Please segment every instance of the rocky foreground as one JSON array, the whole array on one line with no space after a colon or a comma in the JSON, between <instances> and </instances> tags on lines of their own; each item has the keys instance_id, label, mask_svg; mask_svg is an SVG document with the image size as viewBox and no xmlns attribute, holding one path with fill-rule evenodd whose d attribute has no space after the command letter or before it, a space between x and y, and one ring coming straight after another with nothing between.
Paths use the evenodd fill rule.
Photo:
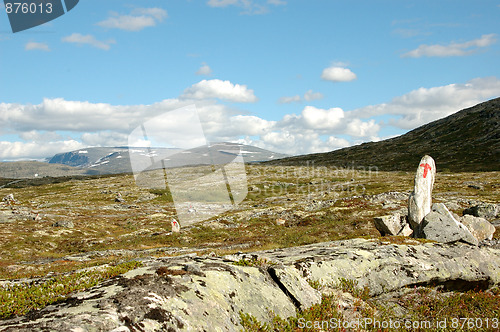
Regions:
<instances>
[{"instance_id":1,"label":"rocky foreground","mask_svg":"<svg viewBox=\"0 0 500 332\"><path fill-rule=\"evenodd\" d=\"M63 301L23 317L2 321L0 327L2 331L157 331L236 331L241 329L241 313L250 314L263 322L271 320L271 311L283 318L296 315L297 310L301 310L321 301L321 292L311 286L313 280L325 285L336 285L341 278L357 281L360 287L368 287L371 296L375 298L416 286L440 285L447 290L487 289L500 284L500 249L474 246L459 242L452 244L429 243L408 239L398 244L379 240L353 239L314 244L298 247L223 256L198 256L194 254L176 257L144 258L142 266L85 291L73 295Z\"/></svg>"}]
</instances>

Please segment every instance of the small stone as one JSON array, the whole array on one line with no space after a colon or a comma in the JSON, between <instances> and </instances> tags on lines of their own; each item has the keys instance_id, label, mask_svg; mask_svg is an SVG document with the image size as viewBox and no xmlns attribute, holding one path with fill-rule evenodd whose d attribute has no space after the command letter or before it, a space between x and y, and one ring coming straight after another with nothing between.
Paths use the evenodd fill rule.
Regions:
<instances>
[{"instance_id":1,"label":"small stone","mask_svg":"<svg viewBox=\"0 0 500 332\"><path fill-rule=\"evenodd\" d=\"M421 160L415 176L414 187L414 191L410 194L408 208L408 218L410 225L414 230L418 228L424 217L431 211L432 199L432 192L436 171L435 163L432 157L426 155Z\"/></svg>"},{"instance_id":2,"label":"small stone","mask_svg":"<svg viewBox=\"0 0 500 332\"><path fill-rule=\"evenodd\" d=\"M57 227L72 228L74 227L74 225L72 221L62 220L63 221L58 221L52 224L53 227Z\"/></svg>"},{"instance_id":3,"label":"small stone","mask_svg":"<svg viewBox=\"0 0 500 332\"><path fill-rule=\"evenodd\" d=\"M413 233L406 222L405 216L401 216L398 212L394 214L374 218L375 227L378 229L382 236L389 235L405 235L400 232L408 233L408 229L410 229L410 234ZM405 226L408 226L407 230Z\"/></svg>"},{"instance_id":4,"label":"small stone","mask_svg":"<svg viewBox=\"0 0 500 332\"><path fill-rule=\"evenodd\" d=\"M415 231L413 231L408 223L406 223L403 228L398 234L399 235L407 237L410 237L413 233Z\"/></svg>"},{"instance_id":5,"label":"small stone","mask_svg":"<svg viewBox=\"0 0 500 332\"><path fill-rule=\"evenodd\" d=\"M121 203L125 202L125 201L122 197L121 193L117 193L115 200L115 202L117 202Z\"/></svg>"},{"instance_id":6,"label":"small stone","mask_svg":"<svg viewBox=\"0 0 500 332\"><path fill-rule=\"evenodd\" d=\"M275 221L277 225L281 225L280 226L285 224L286 222L286 220L282 218L277 218L279 219L275 219L277 220Z\"/></svg>"}]
</instances>

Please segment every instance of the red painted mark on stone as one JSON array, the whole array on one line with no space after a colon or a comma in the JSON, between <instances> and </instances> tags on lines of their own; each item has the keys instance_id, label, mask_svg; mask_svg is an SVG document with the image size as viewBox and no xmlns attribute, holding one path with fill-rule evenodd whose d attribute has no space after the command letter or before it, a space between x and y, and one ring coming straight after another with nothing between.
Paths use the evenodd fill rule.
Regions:
<instances>
[{"instance_id":1,"label":"red painted mark on stone","mask_svg":"<svg viewBox=\"0 0 500 332\"><path fill-rule=\"evenodd\" d=\"M433 168L427 163L423 164L420 164L421 167L424 167L424 171L423 176L425 179L427 175L429 170L430 170Z\"/></svg>"}]
</instances>

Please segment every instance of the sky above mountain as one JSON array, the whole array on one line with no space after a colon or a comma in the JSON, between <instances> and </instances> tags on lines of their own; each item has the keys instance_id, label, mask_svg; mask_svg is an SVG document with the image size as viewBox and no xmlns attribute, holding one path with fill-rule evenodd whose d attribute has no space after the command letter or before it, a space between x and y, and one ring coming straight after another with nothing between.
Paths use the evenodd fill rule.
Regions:
<instances>
[{"instance_id":1,"label":"sky above mountain","mask_svg":"<svg viewBox=\"0 0 500 332\"><path fill-rule=\"evenodd\" d=\"M68 13L43 25L17 33L12 33L4 5L0 4L0 160L39 159L61 152L93 146L127 146L129 134L140 124L173 110L195 104L206 140L245 143L288 154L302 154L328 151L368 141L375 141L402 134L421 125L490 99L500 96L500 2L483 0L403 1L296 0L83 0ZM170 116L167 128L183 138L185 119Z\"/></svg>"}]
</instances>

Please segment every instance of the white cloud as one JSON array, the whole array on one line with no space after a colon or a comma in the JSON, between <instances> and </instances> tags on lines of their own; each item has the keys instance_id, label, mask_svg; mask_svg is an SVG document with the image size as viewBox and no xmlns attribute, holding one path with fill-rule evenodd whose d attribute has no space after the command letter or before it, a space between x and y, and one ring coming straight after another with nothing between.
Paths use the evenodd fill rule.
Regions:
<instances>
[{"instance_id":1,"label":"white cloud","mask_svg":"<svg viewBox=\"0 0 500 332\"><path fill-rule=\"evenodd\" d=\"M259 1L253 0L209 0L207 3L208 6L222 8L230 6L234 6L242 8L244 10L239 14L248 15L256 15L265 14L269 12L268 4L275 5L283 5L287 3L279 0L267 0L267 2L260 0Z\"/></svg>"},{"instance_id":2,"label":"white cloud","mask_svg":"<svg viewBox=\"0 0 500 332\"><path fill-rule=\"evenodd\" d=\"M273 128L276 122L272 121L268 121L255 116L235 115L237 116L233 116L229 119L230 125L230 130L232 131L229 136L237 136L242 134L240 133L244 133L244 135L253 136L263 135ZM225 135L229 134L226 131Z\"/></svg>"},{"instance_id":3,"label":"white cloud","mask_svg":"<svg viewBox=\"0 0 500 332\"><path fill-rule=\"evenodd\" d=\"M63 141L45 142L41 144L37 142L20 142L0 141L0 160L37 159L42 159L64 151L71 151L85 147L82 143L75 140L67 140Z\"/></svg>"},{"instance_id":4,"label":"white cloud","mask_svg":"<svg viewBox=\"0 0 500 332\"><path fill-rule=\"evenodd\" d=\"M433 45L427 45L425 44L421 45L416 49L406 53L401 56L404 57L410 57L417 58L426 56L427 57L439 57L462 56L466 56L475 53L480 49L496 43L496 34L489 34L487 35L483 35L478 39L473 40L462 43L451 43L448 45L441 45L437 44Z\"/></svg>"},{"instance_id":5,"label":"white cloud","mask_svg":"<svg viewBox=\"0 0 500 332\"><path fill-rule=\"evenodd\" d=\"M154 18L159 21L161 21L166 18L168 17L168 15L167 11L161 8L153 7L155 8L137 8L132 11L133 16L134 15L145 15L150 16Z\"/></svg>"},{"instance_id":6,"label":"white cloud","mask_svg":"<svg viewBox=\"0 0 500 332\"><path fill-rule=\"evenodd\" d=\"M296 96L289 96L280 97L279 101L277 101L281 104L287 104L295 102L301 102L301 97L298 95L294 95Z\"/></svg>"},{"instance_id":7,"label":"white cloud","mask_svg":"<svg viewBox=\"0 0 500 332\"><path fill-rule=\"evenodd\" d=\"M452 84L429 88L420 88L412 91L402 96L397 97L388 103L368 106L349 112L351 117L366 118L381 115L394 115L398 118L394 118L389 122L393 125L403 129L412 129L435 120L445 117L458 111L475 105L483 101L500 96L500 80L495 77L473 79L463 84Z\"/></svg>"},{"instance_id":8,"label":"white cloud","mask_svg":"<svg viewBox=\"0 0 500 332\"><path fill-rule=\"evenodd\" d=\"M202 65L198 70L196 73L196 75L210 75L212 74L212 70L206 63L202 63Z\"/></svg>"},{"instance_id":9,"label":"white cloud","mask_svg":"<svg viewBox=\"0 0 500 332\"><path fill-rule=\"evenodd\" d=\"M59 134L53 131L45 132L34 130L30 130L32 131L21 132L19 135L23 140L28 141L43 142L58 141L63 139L63 137Z\"/></svg>"},{"instance_id":10,"label":"white cloud","mask_svg":"<svg viewBox=\"0 0 500 332\"><path fill-rule=\"evenodd\" d=\"M252 89L248 89L246 85L234 84L229 81L224 81L217 79L211 80L203 80L186 89L181 97L185 99L209 99L216 98L229 101L246 103L251 102L256 102L257 100Z\"/></svg>"},{"instance_id":11,"label":"white cloud","mask_svg":"<svg viewBox=\"0 0 500 332\"><path fill-rule=\"evenodd\" d=\"M350 69L342 67L336 66L330 66L332 67L325 68L322 73L321 77L324 81L325 80L336 82L346 82L355 80L357 78L356 74L351 71Z\"/></svg>"},{"instance_id":12,"label":"white cloud","mask_svg":"<svg viewBox=\"0 0 500 332\"><path fill-rule=\"evenodd\" d=\"M9 142L4 138L0 138L0 159L6 159L47 157L59 152L83 148L87 146L119 146L127 144L127 138L131 131L144 121L162 114L195 103L207 141L245 142L274 151L295 154L329 151L361 142L379 139L381 126L373 117L383 115L389 118L384 121L403 129L411 129L483 101L500 95L500 80L494 77L473 79L463 84L452 84L444 86L416 89L385 104L373 105L350 111L346 111L335 107L327 109L305 106L299 114L286 114L278 121L272 121L253 115L240 115L234 107L218 103L214 98L233 100L255 100L253 93L245 87L219 80L203 81L188 88L182 98L167 99L150 105L116 105L78 101L68 101L61 98L45 99L38 105L0 103L0 127L3 135L18 135L23 142ZM171 124L182 128L182 119ZM66 133L73 132L70 138Z\"/></svg>"},{"instance_id":13,"label":"white cloud","mask_svg":"<svg viewBox=\"0 0 500 332\"><path fill-rule=\"evenodd\" d=\"M25 50L31 51L32 50L37 50L46 51L46 52L50 51L48 44L44 43L33 42L29 42L25 44Z\"/></svg>"},{"instance_id":14,"label":"white cloud","mask_svg":"<svg viewBox=\"0 0 500 332\"><path fill-rule=\"evenodd\" d=\"M109 50L110 49L110 45L116 43L114 40L101 41L97 40L94 36L90 35L83 35L79 33L74 33L70 35L62 38L63 43L64 42L73 43L77 44L81 46L82 45L87 44L94 47L105 50Z\"/></svg>"},{"instance_id":15,"label":"white cloud","mask_svg":"<svg viewBox=\"0 0 500 332\"><path fill-rule=\"evenodd\" d=\"M374 140L372 138L377 136L381 126L377 124L373 119L367 122L363 122L361 119L355 118L347 122L347 126L345 130L345 133L353 137L359 137L370 138L370 140Z\"/></svg>"},{"instance_id":16,"label":"white cloud","mask_svg":"<svg viewBox=\"0 0 500 332\"><path fill-rule=\"evenodd\" d=\"M81 137L82 143L86 146L106 146L110 147L121 146L126 146L128 139L128 135L124 133L105 131L101 131L94 133L83 133Z\"/></svg>"},{"instance_id":17,"label":"white cloud","mask_svg":"<svg viewBox=\"0 0 500 332\"><path fill-rule=\"evenodd\" d=\"M137 8L132 11L130 15L120 15L116 13L112 13L112 16L103 21L96 23L100 26L106 28L112 28L124 30L129 31L139 31L147 27L151 27L162 21L168 17L167 13L164 9L160 8Z\"/></svg>"},{"instance_id":18,"label":"white cloud","mask_svg":"<svg viewBox=\"0 0 500 332\"><path fill-rule=\"evenodd\" d=\"M226 7L230 5L235 5L239 3L241 1L237 0L210 0L206 3L211 7Z\"/></svg>"},{"instance_id":19,"label":"white cloud","mask_svg":"<svg viewBox=\"0 0 500 332\"><path fill-rule=\"evenodd\" d=\"M307 128L314 129L332 129L336 128L344 117L344 113L342 109L338 108L332 108L327 110L316 108L312 106L306 106L301 114L302 119L305 124Z\"/></svg>"},{"instance_id":20,"label":"white cloud","mask_svg":"<svg viewBox=\"0 0 500 332\"><path fill-rule=\"evenodd\" d=\"M309 90L304 94L304 98L306 101L310 101L322 99L324 98L324 95L322 93L318 92L313 92L313 90Z\"/></svg>"},{"instance_id":21,"label":"white cloud","mask_svg":"<svg viewBox=\"0 0 500 332\"><path fill-rule=\"evenodd\" d=\"M318 100L324 98L323 94L319 92L314 92L313 90L309 90L304 94L303 98L305 101L309 101ZM294 96L288 96L280 97L278 101L281 104L287 104L297 102L302 102L302 98L299 94Z\"/></svg>"},{"instance_id":22,"label":"white cloud","mask_svg":"<svg viewBox=\"0 0 500 332\"><path fill-rule=\"evenodd\" d=\"M133 129L146 120L178 108L195 103L208 141L238 141L243 139L274 151L295 154L327 151L349 145L348 140L336 136L344 134L349 127L352 132L351 119L344 116L345 112L338 108L319 109L307 105L299 115L286 115L279 121L270 121L257 116L236 114L232 108L218 103L212 99L167 99L151 105L132 105L126 106L65 100L60 98L46 99L38 105L0 104L0 128L8 128L11 134L18 134L24 142L3 145L2 159L29 158L37 158L50 156L56 153L91 146L122 146L127 144L127 137ZM77 140L64 137L59 132L73 132L72 137L81 137ZM372 134L365 129L352 135ZM180 120L171 122L182 128ZM364 122L360 121L360 128L365 128Z\"/></svg>"}]
</instances>

